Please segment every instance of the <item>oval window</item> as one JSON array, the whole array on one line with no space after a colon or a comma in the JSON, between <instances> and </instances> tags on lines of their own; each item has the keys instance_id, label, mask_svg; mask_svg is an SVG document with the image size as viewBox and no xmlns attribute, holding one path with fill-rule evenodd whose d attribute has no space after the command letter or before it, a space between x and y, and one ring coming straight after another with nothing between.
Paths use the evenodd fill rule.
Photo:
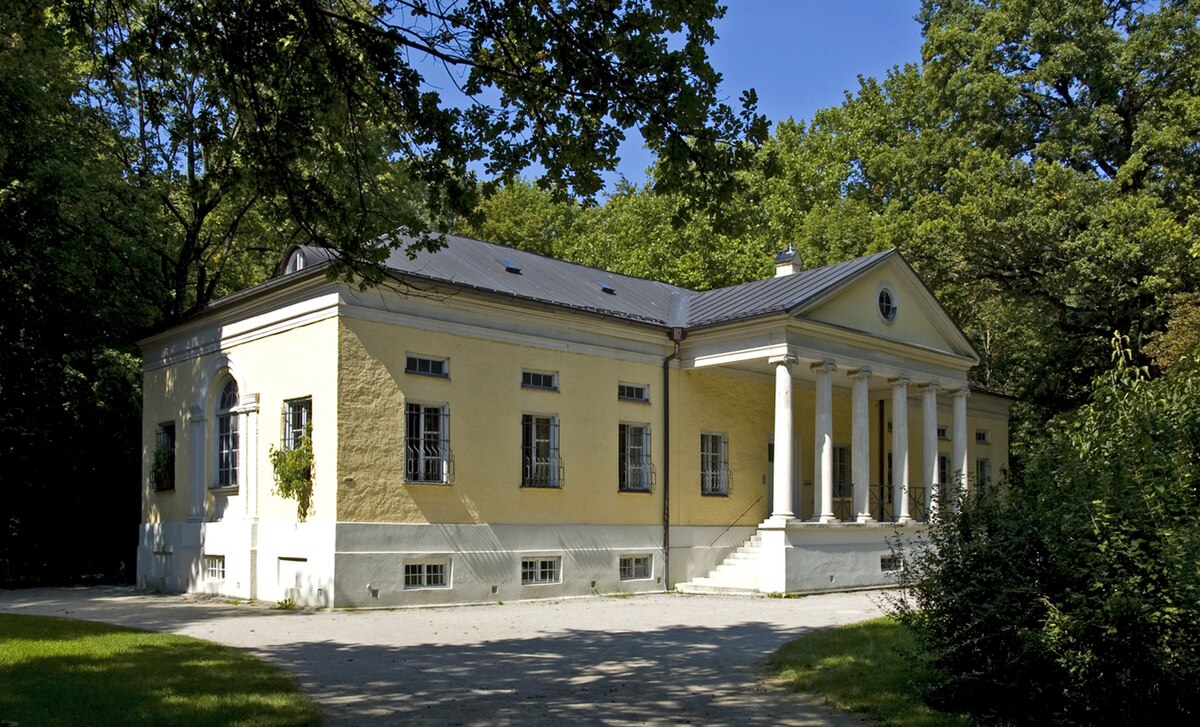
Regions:
<instances>
[{"instance_id":1,"label":"oval window","mask_svg":"<svg viewBox=\"0 0 1200 727\"><path fill-rule=\"evenodd\" d=\"M890 288L884 287L880 289L878 297L878 305L880 314L885 321L889 323L893 322L897 313L898 307L895 295Z\"/></svg>"}]
</instances>

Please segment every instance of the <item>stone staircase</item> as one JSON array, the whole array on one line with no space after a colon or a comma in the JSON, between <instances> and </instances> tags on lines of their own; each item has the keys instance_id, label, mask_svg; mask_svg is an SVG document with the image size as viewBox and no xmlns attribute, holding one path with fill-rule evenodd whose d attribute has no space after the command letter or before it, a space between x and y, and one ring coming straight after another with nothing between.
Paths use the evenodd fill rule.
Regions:
<instances>
[{"instance_id":1,"label":"stone staircase","mask_svg":"<svg viewBox=\"0 0 1200 727\"><path fill-rule=\"evenodd\" d=\"M691 581L677 584L676 589L681 593L746 595L759 593L761 536L757 532L722 561L708 576L696 578Z\"/></svg>"}]
</instances>

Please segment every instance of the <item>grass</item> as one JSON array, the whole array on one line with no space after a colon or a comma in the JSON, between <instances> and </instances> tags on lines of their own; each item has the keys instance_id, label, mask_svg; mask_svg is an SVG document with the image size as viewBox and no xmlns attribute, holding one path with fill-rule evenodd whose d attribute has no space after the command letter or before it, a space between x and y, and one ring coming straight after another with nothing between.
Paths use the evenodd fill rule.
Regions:
<instances>
[{"instance_id":1,"label":"grass","mask_svg":"<svg viewBox=\"0 0 1200 727\"><path fill-rule=\"evenodd\" d=\"M883 618L840 628L814 632L788 643L771 657L770 667L788 681L796 691L824 696L834 707L864 714L890 727L968 727L974 723L967 718L935 711L921 702L916 685L918 677L911 657L905 655L911 651L912 639L906 629L890 618Z\"/></svg>"},{"instance_id":2,"label":"grass","mask_svg":"<svg viewBox=\"0 0 1200 727\"><path fill-rule=\"evenodd\" d=\"M94 725L235 725L243 727L276 727L321 724L320 712L314 701L300 692L291 678L267 662L231 648L191 638L153 633L104 624L67 619L0 614L0 724L63 726Z\"/></svg>"}]
</instances>

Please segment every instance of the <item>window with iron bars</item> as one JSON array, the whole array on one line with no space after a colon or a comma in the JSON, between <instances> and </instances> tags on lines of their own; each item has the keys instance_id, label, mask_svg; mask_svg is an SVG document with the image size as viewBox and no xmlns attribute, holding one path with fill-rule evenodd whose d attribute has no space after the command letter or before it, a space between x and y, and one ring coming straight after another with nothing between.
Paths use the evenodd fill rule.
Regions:
<instances>
[{"instance_id":1,"label":"window with iron bars","mask_svg":"<svg viewBox=\"0 0 1200 727\"><path fill-rule=\"evenodd\" d=\"M648 425L623 423L619 425L618 450L619 491L636 492L652 492L654 480L654 471L650 456L650 430Z\"/></svg>"},{"instance_id":2,"label":"window with iron bars","mask_svg":"<svg viewBox=\"0 0 1200 727\"><path fill-rule=\"evenodd\" d=\"M415 403L406 403L405 458L405 478L407 482L439 484L451 482L453 478L452 455L450 448L448 407L444 405L430 405Z\"/></svg>"},{"instance_id":3,"label":"window with iron bars","mask_svg":"<svg viewBox=\"0 0 1200 727\"><path fill-rule=\"evenodd\" d=\"M286 451L296 449L300 444L306 430L312 419L312 397L307 397L286 401L284 405L284 426L283 447Z\"/></svg>"},{"instance_id":4,"label":"window with iron bars","mask_svg":"<svg viewBox=\"0 0 1200 727\"><path fill-rule=\"evenodd\" d=\"M700 446L700 455L701 495L724 496L729 494L730 477L728 467L728 440L726 434L705 432L701 433Z\"/></svg>"},{"instance_id":5,"label":"window with iron bars","mask_svg":"<svg viewBox=\"0 0 1200 727\"><path fill-rule=\"evenodd\" d=\"M557 416L536 415L524 414L522 418L522 466L521 487L532 487L556 488L562 486L563 476L563 465L559 452L559 428Z\"/></svg>"},{"instance_id":6,"label":"window with iron bars","mask_svg":"<svg viewBox=\"0 0 1200 727\"><path fill-rule=\"evenodd\" d=\"M522 585L530 585L556 583L561 582L561 557L540 557L538 558L525 558L521 560L521 575Z\"/></svg>"}]
</instances>

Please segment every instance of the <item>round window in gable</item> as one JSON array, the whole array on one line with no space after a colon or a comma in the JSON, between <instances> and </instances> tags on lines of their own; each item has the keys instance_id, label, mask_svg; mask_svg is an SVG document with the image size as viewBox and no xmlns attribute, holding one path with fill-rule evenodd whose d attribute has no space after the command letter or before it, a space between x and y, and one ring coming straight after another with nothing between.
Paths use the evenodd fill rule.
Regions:
<instances>
[{"instance_id":1,"label":"round window in gable","mask_svg":"<svg viewBox=\"0 0 1200 727\"><path fill-rule=\"evenodd\" d=\"M895 320L898 309L898 303L894 292L888 287L884 286L879 290L878 299L878 304L879 312L885 322L891 323Z\"/></svg>"}]
</instances>

